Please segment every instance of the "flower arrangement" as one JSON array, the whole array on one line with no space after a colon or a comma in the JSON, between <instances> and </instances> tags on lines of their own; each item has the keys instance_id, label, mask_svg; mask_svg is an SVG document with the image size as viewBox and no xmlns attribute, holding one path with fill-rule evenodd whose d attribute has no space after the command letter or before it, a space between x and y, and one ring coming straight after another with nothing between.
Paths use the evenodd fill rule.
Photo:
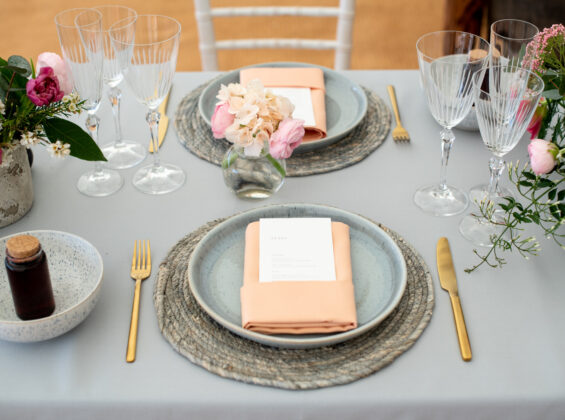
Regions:
<instances>
[{"instance_id":1,"label":"flower arrangement","mask_svg":"<svg viewBox=\"0 0 565 420\"><path fill-rule=\"evenodd\" d=\"M242 148L245 155L250 156L257 156L264 154L284 177L284 168L278 164L277 159L288 159L292 154L294 149L300 145L305 134L304 121L292 118L294 107L287 98L275 95L272 91L265 89L259 80L252 80L245 87L238 83L231 83L227 86L222 85L217 97L219 101L211 119L212 132L215 139L226 138L229 142ZM225 160L222 165L225 168L231 164Z\"/></svg>"},{"instance_id":2,"label":"flower arrangement","mask_svg":"<svg viewBox=\"0 0 565 420\"><path fill-rule=\"evenodd\" d=\"M494 203L482 203L481 208L482 215L490 218L495 210L504 213L499 236L491 238L493 246L486 254L482 255L475 251L481 260L478 264L465 271L471 272L484 263L492 267L500 267L506 262L499 252L516 249L522 256L537 255L541 247L535 237L522 237L523 224L537 224L543 231L544 236L554 241L565 250L565 233L563 227L565 221L565 27L559 23L541 31L527 46L522 65L529 67L543 79L545 86L542 99L528 127L531 138L528 148L529 164L522 166L518 162L509 166L509 178L516 186L520 199L505 197L503 202L497 205L501 209L495 209Z\"/></svg>"},{"instance_id":3,"label":"flower arrangement","mask_svg":"<svg viewBox=\"0 0 565 420\"><path fill-rule=\"evenodd\" d=\"M20 144L28 148L37 144L43 144L52 156L63 157L70 155L85 160L106 160L97 145L87 133L75 124L63 118L81 112L83 103L76 94L72 92L72 81L62 58L54 53L45 52L39 55L36 68L23 57L15 55L5 60L0 57L0 163L2 163L2 151Z\"/></svg>"}]
</instances>

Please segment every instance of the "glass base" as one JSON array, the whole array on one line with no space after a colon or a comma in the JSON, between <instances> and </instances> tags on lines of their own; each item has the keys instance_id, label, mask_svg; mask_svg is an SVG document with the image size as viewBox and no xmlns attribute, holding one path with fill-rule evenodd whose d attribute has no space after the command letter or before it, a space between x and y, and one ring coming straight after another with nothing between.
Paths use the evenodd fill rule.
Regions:
<instances>
[{"instance_id":1,"label":"glass base","mask_svg":"<svg viewBox=\"0 0 565 420\"><path fill-rule=\"evenodd\" d=\"M503 229L503 226L493 223L485 218L483 217L479 217L469 214L462 219L459 225L459 230L463 237L472 243L477 246L490 247L494 246L493 245L491 237L498 237Z\"/></svg>"},{"instance_id":2,"label":"glass base","mask_svg":"<svg viewBox=\"0 0 565 420\"><path fill-rule=\"evenodd\" d=\"M469 198L471 203L475 204L480 203L488 197L488 184L483 184L473 187L469 192ZM499 186L493 198L490 199L497 203L506 201L502 199L507 196L514 197L513 193L507 188Z\"/></svg>"},{"instance_id":3,"label":"glass base","mask_svg":"<svg viewBox=\"0 0 565 420\"><path fill-rule=\"evenodd\" d=\"M148 194L165 194L176 190L184 184L186 177L184 171L180 168L174 165L168 164L157 165L159 166L152 165L144 166L135 173L133 179L133 185L142 192Z\"/></svg>"},{"instance_id":4,"label":"glass base","mask_svg":"<svg viewBox=\"0 0 565 420\"><path fill-rule=\"evenodd\" d=\"M438 216L451 216L463 213L466 209L469 203L469 200L465 192L449 185L445 190L440 189L439 185L430 186L421 188L416 191L413 198L416 205L425 212Z\"/></svg>"},{"instance_id":5,"label":"glass base","mask_svg":"<svg viewBox=\"0 0 565 420\"><path fill-rule=\"evenodd\" d=\"M77 187L80 192L88 196L97 197L102 197L110 195L118 191L122 187L124 182L122 176L116 171L107 169L103 169L98 171L91 171L84 174L80 177L77 183Z\"/></svg>"},{"instance_id":6,"label":"glass base","mask_svg":"<svg viewBox=\"0 0 565 420\"><path fill-rule=\"evenodd\" d=\"M118 144L114 143L105 144L100 148L107 160L107 167L114 169L123 169L130 168L138 164L144 160L147 154L146 148L139 143L128 141L123 141Z\"/></svg>"}]
</instances>

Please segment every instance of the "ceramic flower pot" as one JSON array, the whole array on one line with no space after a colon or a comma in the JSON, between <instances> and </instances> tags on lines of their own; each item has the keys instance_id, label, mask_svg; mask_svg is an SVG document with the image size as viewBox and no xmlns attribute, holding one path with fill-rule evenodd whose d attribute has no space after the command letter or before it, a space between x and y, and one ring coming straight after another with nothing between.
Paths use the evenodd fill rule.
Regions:
<instances>
[{"instance_id":1,"label":"ceramic flower pot","mask_svg":"<svg viewBox=\"0 0 565 420\"><path fill-rule=\"evenodd\" d=\"M26 214L32 206L34 195L30 164L25 147L19 145L14 147L2 149L2 157L0 165L0 228L16 222Z\"/></svg>"},{"instance_id":2,"label":"ceramic flower pot","mask_svg":"<svg viewBox=\"0 0 565 420\"><path fill-rule=\"evenodd\" d=\"M279 190L284 182L286 167L285 160L278 160L273 158L265 152L257 156L246 156L242 147L233 145L227 150L222 163L222 167L225 184L240 198L260 199L269 197Z\"/></svg>"}]
</instances>

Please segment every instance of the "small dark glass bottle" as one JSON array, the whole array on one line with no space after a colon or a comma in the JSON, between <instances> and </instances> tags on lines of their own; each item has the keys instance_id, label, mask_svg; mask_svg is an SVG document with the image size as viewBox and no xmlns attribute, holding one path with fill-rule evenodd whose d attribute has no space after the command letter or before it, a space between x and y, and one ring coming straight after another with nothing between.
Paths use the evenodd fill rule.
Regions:
<instances>
[{"instance_id":1,"label":"small dark glass bottle","mask_svg":"<svg viewBox=\"0 0 565 420\"><path fill-rule=\"evenodd\" d=\"M42 249L38 239L30 235L19 235L11 238L6 242L6 256L5 263L16 312L19 318L26 320L41 318L51 315L55 309L55 305L46 256Z\"/></svg>"}]
</instances>

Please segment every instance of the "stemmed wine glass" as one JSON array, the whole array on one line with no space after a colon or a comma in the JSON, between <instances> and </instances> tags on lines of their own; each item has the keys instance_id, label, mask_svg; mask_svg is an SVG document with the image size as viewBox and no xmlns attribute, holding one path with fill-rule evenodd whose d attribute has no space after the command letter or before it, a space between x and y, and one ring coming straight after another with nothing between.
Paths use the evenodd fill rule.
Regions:
<instances>
[{"instance_id":1,"label":"stemmed wine glass","mask_svg":"<svg viewBox=\"0 0 565 420\"><path fill-rule=\"evenodd\" d=\"M454 31L439 31L424 35L418 40L416 45L422 82L430 110L434 118L443 128L441 132L442 148L442 159L439 185L426 186L417 190L414 195L414 201L418 207L427 212L439 216L448 216L462 213L466 209L469 200L465 192L452 186L448 186L446 180L447 167L449 155L455 137L451 129L462 121L471 108L472 104L472 78L475 73L485 67L488 63L489 44L483 39L469 33Z\"/></svg>"},{"instance_id":2,"label":"stemmed wine glass","mask_svg":"<svg viewBox=\"0 0 565 420\"><path fill-rule=\"evenodd\" d=\"M535 25L525 21L513 19L505 19L494 22L491 26L490 39L491 65L522 66L522 62L525 52L527 44L532 41L539 31ZM479 203L488 197L489 184L481 184L471 188L469 194L472 202ZM497 197L513 196L509 189L497 184L495 193Z\"/></svg>"},{"instance_id":3,"label":"stemmed wine glass","mask_svg":"<svg viewBox=\"0 0 565 420\"><path fill-rule=\"evenodd\" d=\"M56 15L55 20L63 57L73 78L74 89L81 99L85 101L84 106L87 112L86 127L93 140L98 143L99 118L95 115L99 107L103 88L102 78L103 62L102 17L97 10L82 8L77 8L64 11ZM119 190L123 184L123 179L118 172L106 168L99 162L95 162L93 170L82 175L78 180L77 187L81 193L90 196L107 196Z\"/></svg>"},{"instance_id":4,"label":"stemmed wine glass","mask_svg":"<svg viewBox=\"0 0 565 420\"><path fill-rule=\"evenodd\" d=\"M181 28L179 21L169 17L157 15L139 15L135 21L128 24L120 21L111 27L110 34L114 48L119 58L127 67L125 77L137 100L148 107L146 118L149 125L153 150L153 164L141 168L134 174L133 181L134 186L146 194L164 194L175 190L181 187L185 180L185 175L182 169L174 165L161 163L158 152L158 126L160 115L157 109L166 96L170 88L175 72Z\"/></svg>"},{"instance_id":5,"label":"stemmed wine glass","mask_svg":"<svg viewBox=\"0 0 565 420\"><path fill-rule=\"evenodd\" d=\"M524 134L538 103L544 88L544 84L541 78L528 70L517 66L501 65L483 69L473 77L473 93L481 137L485 145L494 154L489 163L490 171L490 179L487 198L483 205L497 204L496 186L505 164L503 157L514 148ZM459 229L463 236L476 245L483 246L492 246L492 237L497 235L500 230L500 212L495 211L487 211L488 217L469 214L462 219Z\"/></svg>"},{"instance_id":6,"label":"stemmed wine glass","mask_svg":"<svg viewBox=\"0 0 565 420\"><path fill-rule=\"evenodd\" d=\"M108 166L115 169L123 169L133 167L142 161L147 155L146 149L139 142L123 140L120 116L120 101L122 93L118 86L123 79L123 71L111 44L109 33L110 27L120 20L126 24L136 21L137 14L134 10L128 7L117 5L111 5L107 6L92 7L102 14L102 23L104 52L103 81L109 88L108 95L112 108L115 130L115 141L104 144L101 148L108 162Z\"/></svg>"}]
</instances>

